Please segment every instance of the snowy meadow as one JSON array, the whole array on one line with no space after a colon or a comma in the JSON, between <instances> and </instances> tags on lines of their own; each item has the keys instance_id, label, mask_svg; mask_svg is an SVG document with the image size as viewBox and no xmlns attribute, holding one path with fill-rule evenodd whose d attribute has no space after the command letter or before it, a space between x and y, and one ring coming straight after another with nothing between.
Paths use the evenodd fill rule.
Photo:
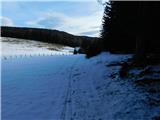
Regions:
<instances>
[{"instance_id":1,"label":"snowy meadow","mask_svg":"<svg viewBox=\"0 0 160 120\"><path fill-rule=\"evenodd\" d=\"M1 36L1 41L0 41L2 48L2 58L9 58L16 57L33 56L38 56L51 55L55 55L57 54L62 55L66 54L70 55L68 54L73 54L73 51L74 49L70 47L66 47L62 45L56 44L51 44L37 41L31 40L20 39L16 38L2 37Z\"/></svg>"}]
</instances>

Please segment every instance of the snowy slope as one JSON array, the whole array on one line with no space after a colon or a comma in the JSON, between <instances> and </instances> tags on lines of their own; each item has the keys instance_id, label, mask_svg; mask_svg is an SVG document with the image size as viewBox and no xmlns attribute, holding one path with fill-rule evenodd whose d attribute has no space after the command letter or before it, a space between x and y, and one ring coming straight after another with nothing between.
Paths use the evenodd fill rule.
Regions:
<instances>
[{"instance_id":1,"label":"snowy slope","mask_svg":"<svg viewBox=\"0 0 160 120\"><path fill-rule=\"evenodd\" d=\"M8 57L12 57L13 59L13 57L26 56L36 56L34 55L39 56L47 55L64 54L73 54L73 51L74 49L70 47L66 47L61 45L48 43L41 42L37 41L21 39L15 38L5 37L1 37L0 39L1 39L0 43L2 47L2 56L8 58Z\"/></svg>"},{"instance_id":2,"label":"snowy slope","mask_svg":"<svg viewBox=\"0 0 160 120\"><path fill-rule=\"evenodd\" d=\"M2 120L149 120L154 117L159 115L160 111L160 104L154 106L150 105L148 101L148 97L152 97L140 87L136 85L133 81L127 79L125 80L120 79L117 73L121 66L109 66L112 62L122 61L128 58L130 56L120 55L114 55L107 53L103 53L100 55L87 60L84 55L56 56L26 57L19 59L2 59Z\"/></svg>"}]
</instances>

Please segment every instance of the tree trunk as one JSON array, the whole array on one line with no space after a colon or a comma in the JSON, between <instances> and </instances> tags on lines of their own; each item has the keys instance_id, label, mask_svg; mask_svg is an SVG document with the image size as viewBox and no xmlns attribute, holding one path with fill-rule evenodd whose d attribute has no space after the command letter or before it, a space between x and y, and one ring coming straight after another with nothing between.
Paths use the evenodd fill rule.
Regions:
<instances>
[{"instance_id":1,"label":"tree trunk","mask_svg":"<svg viewBox=\"0 0 160 120\"><path fill-rule=\"evenodd\" d=\"M135 58L135 62L138 64L143 64L146 58L145 47L145 12L146 8L145 10L146 4L145 6L144 2L139 2L139 10L137 11L140 11L136 14L138 14L137 22L137 26L136 39L136 45Z\"/></svg>"},{"instance_id":2,"label":"tree trunk","mask_svg":"<svg viewBox=\"0 0 160 120\"><path fill-rule=\"evenodd\" d=\"M143 37L137 36L136 37L136 47L135 58L135 62L138 63L143 63L145 60L146 55L145 54L145 41Z\"/></svg>"}]
</instances>

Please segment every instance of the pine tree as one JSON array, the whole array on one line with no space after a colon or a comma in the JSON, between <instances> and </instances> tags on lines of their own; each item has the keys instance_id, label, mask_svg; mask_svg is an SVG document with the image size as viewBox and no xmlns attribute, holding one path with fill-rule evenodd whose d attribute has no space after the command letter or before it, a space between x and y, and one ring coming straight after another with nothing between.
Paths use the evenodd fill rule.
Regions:
<instances>
[{"instance_id":1,"label":"pine tree","mask_svg":"<svg viewBox=\"0 0 160 120\"><path fill-rule=\"evenodd\" d=\"M138 61L142 61L146 59L146 55L152 53L158 53L160 52L159 41L160 37L158 29L160 28L160 13L159 15L160 7L160 2L150 1L131 1L133 2L127 1L113 1L106 4L103 20L101 35L104 45L105 49L112 52L130 52L135 53L135 57Z\"/></svg>"},{"instance_id":2,"label":"pine tree","mask_svg":"<svg viewBox=\"0 0 160 120\"><path fill-rule=\"evenodd\" d=\"M132 19L131 19L128 11L130 10L132 12L130 8L131 7L133 6L128 2L115 2L113 1L108 4L106 4L103 20L103 24L102 25L103 27L101 32L101 36L104 42L105 48L110 51L119 51L128 52L133 51L134 45L130 43L133 43L133 38L130 34L132 33L129 28L129 24L130 20L134 20ZM130 41L127 40L130 39ZM127 12L126 10L127 8Z\"/></svg>"}]
</instances>

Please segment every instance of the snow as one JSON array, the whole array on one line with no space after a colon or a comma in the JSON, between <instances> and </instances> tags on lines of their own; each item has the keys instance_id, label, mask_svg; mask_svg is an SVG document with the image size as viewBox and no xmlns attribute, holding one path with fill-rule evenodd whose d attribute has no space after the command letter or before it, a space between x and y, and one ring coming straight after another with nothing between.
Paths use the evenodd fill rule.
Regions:
<instances>
[{"instance_id":1,"label":"snow","mask_svg":"<svg viewBox=\"0 0 160 120\"><path fill-rule=\"evenodd\" d=\"M143 68L134 68L130 70L129 69L129 74L133 76L131 77L136 76L136 79L140 80L149 79L154 79L155 80L160 79L160 65L149 65Z\"/></svg>"},{"instance_id":2,"label":"snow","mask_svg":"<svg viewBox=\"0 0 160 120\"><path fill-rule=\"evenodd\" d=\"M2 119L7 120L59 120L80 120L84 119L91 120L129 120L127 119L149 120L160 116L160 84L156 82L160 77L160 66L151 65L144 68L134 68L129 71L129 78L120 79L118 72L121 67L118 63L122 63L132 56L130 55L115 55L108 53L103 53L90 59L86 59L84 55L72 55L74 48L63 46L21 39L11 38L1 38L2 48L2 54L1 58L2 66L1 78L2 92ZM155 83L145 84L145 82L153 82L155 79Z\"/></svg>"},{"instance_id":3,"label":"snow","mask_svg":"<svg viewBox=\"0 0 160 120\"><path fill-rule=\"evenodd\" d=\"M45 55L66 54L73 54L74 48L70 47L62 46L62 45L46 43L37 41L21 39L6 37L1 37L0 40L1 38L2 49L2 56L7 58L10 57L27 56L38 56L36 55L40 56Z\"/></svg>"},{"instance_id":4,"label":"snow","mask_svg":"<svg viewBox=\"0 0 160 120\"><path fill-rule=\"evenodd\" d=\"M123 61L129 58L131 55L115 55L107 53L103 53L99 55L90 59L86 59L84 55L76 55L62 56L58 55L50 56L41 56L27 57L8 59L2 59L2 119L5 120L150 120L155 117L159 115L160 111L160 103L155 101L160 99L160 95L159 92L154 94L155 95L149 93L142 87L138 85L131 79L120 79L118 72L121 66L109 66L110 64Z\"/></svg>"}]
</instances>

